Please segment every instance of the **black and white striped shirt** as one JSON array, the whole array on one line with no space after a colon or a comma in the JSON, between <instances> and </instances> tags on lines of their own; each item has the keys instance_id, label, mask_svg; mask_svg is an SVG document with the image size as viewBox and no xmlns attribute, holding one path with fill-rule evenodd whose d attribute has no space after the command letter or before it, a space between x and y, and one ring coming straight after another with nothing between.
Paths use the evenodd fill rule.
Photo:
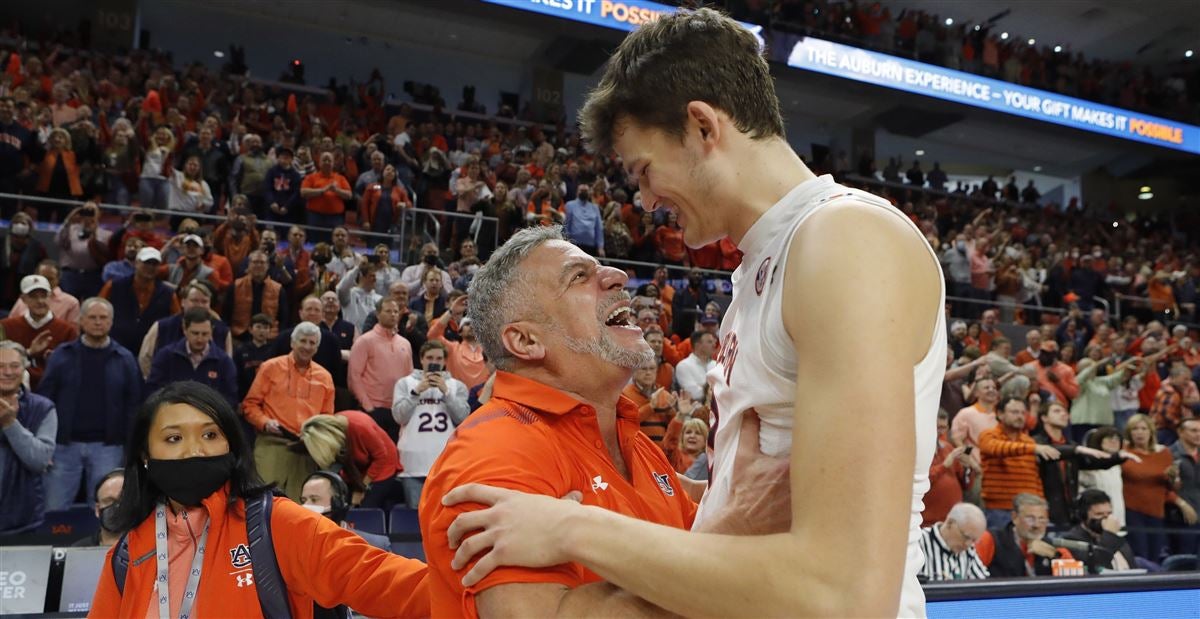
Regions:
<instances>
[{"instance_id":1,"label":"black and white striped shirt","mask_svg":"<svg viewBox=\"0 0 1200 619\"><path fill-rule=\"evenodd\" d=\"M989 572L978 555L973 545L960 554L952 552L938 530L942 523L938 523L928 528L922 529L919 545L926 558L920 576L931 581L970 579L985 579L989 577Z\"/></svg>"}]
</instances>

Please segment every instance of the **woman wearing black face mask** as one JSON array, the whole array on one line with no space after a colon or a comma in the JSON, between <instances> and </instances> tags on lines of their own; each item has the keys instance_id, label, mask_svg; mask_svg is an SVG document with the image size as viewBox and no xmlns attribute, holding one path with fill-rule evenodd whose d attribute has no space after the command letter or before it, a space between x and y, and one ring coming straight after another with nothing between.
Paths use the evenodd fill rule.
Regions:
<instances>
[{"instance_id":1,"label":"woman wearing black face mask","mask_svg":"<svg viewBox=\"0 0 1200 619\"><path fill-rule=\"evenodd\" d=\"M234 411L216 391L193 381L170 384L149 397L135 419L126 452L125 483L112 526L126 531L129 562L120 590L111 567L117 544L106 559L90 612L93 617L143 617L156 612L159 617L264 617L263 604L280 596L256 588L269 567L252 560L246 506L271 491L254 469L252 456ZM284 498L272 498L268 535L259 534L258 541L270 541L290 617L312 617L313 602L329 608L343 603L372 616L428 616L429 604L425 564L374 549L358 536Z\"/></svg>"}]
</instances>

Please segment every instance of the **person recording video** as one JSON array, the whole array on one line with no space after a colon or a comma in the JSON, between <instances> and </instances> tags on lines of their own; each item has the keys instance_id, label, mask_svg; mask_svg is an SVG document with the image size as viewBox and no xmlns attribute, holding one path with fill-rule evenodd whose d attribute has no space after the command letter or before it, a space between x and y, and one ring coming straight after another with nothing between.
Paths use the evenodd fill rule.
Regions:
<instances>
[{"instance_id":1,"label":"person recording video","mask_svg":"<svg viewBox=\"0 0 1200 619\"><path fill-rule=\"evenodd\" d=\"M417 508L426 477L455 429L469 414L468 389L464 383L452 377L446 368L447 347L441 341L429 340L420 348L420 364L423 369L417 369L397 382L394 390L392 411L395 421L401 426L398 444L403 470L400 474L407 504L413 509Z\"/></svg>"}]
</instances>

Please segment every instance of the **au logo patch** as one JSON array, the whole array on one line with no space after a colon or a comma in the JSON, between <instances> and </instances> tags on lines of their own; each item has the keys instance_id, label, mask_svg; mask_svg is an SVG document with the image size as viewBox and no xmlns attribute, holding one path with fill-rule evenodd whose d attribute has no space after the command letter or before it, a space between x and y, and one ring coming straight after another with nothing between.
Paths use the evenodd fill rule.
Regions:
<instances>
[{"instance_id":1,"label":"au logo patch","mask_svg":"<svg viewBox=\"0 0 1200 619\"><path fill-rule=\"evenodd\" d=\"M769 268L771 261L771 257L767 257L760 266L755 277L755 286L756 294L761 296L766 284L769 272Z\"/></svg>"},{"instance_id":2,"label":"au logo patch","mask_svg":"<svg viewBox=\"0 0 1200 619\"><path fill-rule=\"evenodd\" d=\"M236 569L242 569L251 566L251 557L248 548L245 544L239 544L238 546L230 550L231 560L232 566Z\"/></svg>"},{"instance_id":3,"label":"au logo patch","mask_svg":"<svg viewBox=\"0 0 1200 619\"><path fill-rule=\"evenodd\" d=\"M670 483L670 476L667 474L660 474L656 472L652 472L653 477L662 491L668 496L674 496L675 494L674 490Z\"/></svg>"}]
</instances>

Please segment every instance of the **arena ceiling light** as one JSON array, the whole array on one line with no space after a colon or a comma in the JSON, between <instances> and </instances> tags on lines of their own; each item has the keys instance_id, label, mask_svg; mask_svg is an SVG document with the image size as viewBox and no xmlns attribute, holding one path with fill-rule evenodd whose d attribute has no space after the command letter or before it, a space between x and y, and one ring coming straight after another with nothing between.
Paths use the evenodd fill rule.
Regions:
<instances>
[{"instance_id":1,"label":"arena ceiling light","mask_svg":"<svg viewBox=\"0 0 1200 619\"><path fill-rule=\"evenodd\" d=\"M952 26L954 22L953 18L946 17L945 21L945 25L948 26Z\"/></svg>"},{"instance_id":2,"label":"arena ceiling light","mask_svg":"<svg viewBox=\"0 0 1200 619\"><path fill-rule=\"evenodd\" d=\"M1035 38L1032 38L1028 39L1028 45L1031 46L1035 45L1036 44L1036 40Z\"/></svg>"},{"instance_id":3,"label":"arena ceiling light","mask_svg":"<svg viewBox=\"0 0 1200 619\"><path fill-rule=\"evenodd\" d=\"M1056 45L1053 49L1054 52L1056 53L1060 53L1062 50L1062 46L1060 45Z\"/></svg>"},{"instance_id":4,"label":"arena ceiling light","mask_svg":"<svg viewBox=\"0 0 1200 619\"><path fill-rule=\"evenodd\" d=\"M1184 54L1185 58L1191 58L1194 54L1193 50L1188 49L1190 50L1186 50Z\"/></svg>"},{"instance_id":5,"label":"arena ceiling light","mask_svg":"<svg viewBox=\"0 0 1200 619\"><path fill-rule=\"evenodd\" d=\"M915 151L915 155L918 156L923 156L925 155L925 151L923 149L919 149Z\"/></svg>"},{"instance_id":6,"label":"arena ceiling light","mask_svg":"<svg viewBox=\"0 0 1200 619\"><path fill-rule=\"evenodd\" d=\"M1142 186L1139 191L1138 198L1140 200L1148 200L1152 199L1154 195L1151 190L1151 186Z\"/></svg>"},{"instance_id":7,"label":"arena ceiling light","mask_svg":"<svg viewBox=\"0 0 1200 619\"><path fill-rule=\"evenodd\" d=\"M1006 40L1010 37L1008 32L1002 32L1000 35L1000 39L1002 40Z\"/></svg>"},{"instance_id":8,"label":"arena ceiling light","mask_svg":"<svg viewBox=\"0 0 1200 619\"><path fill-rule=\"evenodd\" d=\"M223 51L219 50L214 50L213 55L217 58L224 58L225 54Z\"/></svg>"},{"instance_id":9,"label":"arena ceiling light","mask_svg":"<svg viewBox=\"0 0 1200 619\"><path fill-rule=\"evenodd\" d=\"M1041 172L1043 168L1040 165L1036 165L1033 167L1033 171L1036 172Z\"/></svg>"}]
</instances>

